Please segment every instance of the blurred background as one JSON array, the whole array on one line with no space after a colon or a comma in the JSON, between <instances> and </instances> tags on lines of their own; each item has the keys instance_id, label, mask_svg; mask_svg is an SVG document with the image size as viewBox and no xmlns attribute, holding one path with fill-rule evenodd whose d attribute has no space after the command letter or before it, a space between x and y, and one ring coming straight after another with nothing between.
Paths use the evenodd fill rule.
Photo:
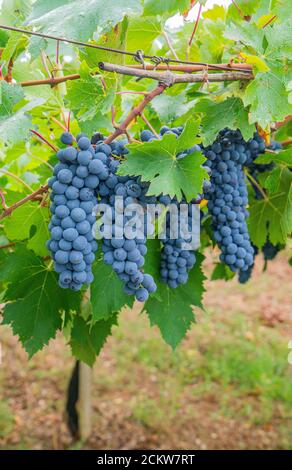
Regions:
<instances>
[{"instance_id":1,"label":"blurred background","mask_svg":"<svg viewBox=\"0 0 292 470\"><path fill-rule=\"evenodd\" d=\"M206 312L197 311L197 321L183 343L174 354L162 341L156 329L152 328L138 305L131 311L124 310L120 317L120 324L104 348L94 367L93 402L93 428L90 438L85 442L75 442L66 428L64 413L67 388L74 362L63 339L58 338L30 361L8 328L2 326L0 335L2 358L0 369L0 449L210 449L292 449L292 269L286 261L291 254L286 251L280 253L274 261L269 263L267 271L263 272L264 261L258 255L253 277L247 285L239 285L236 280L208 282L205 297ZM204 270L211 276L214 253L208 252Z\"/></svg>"}]
</instances>

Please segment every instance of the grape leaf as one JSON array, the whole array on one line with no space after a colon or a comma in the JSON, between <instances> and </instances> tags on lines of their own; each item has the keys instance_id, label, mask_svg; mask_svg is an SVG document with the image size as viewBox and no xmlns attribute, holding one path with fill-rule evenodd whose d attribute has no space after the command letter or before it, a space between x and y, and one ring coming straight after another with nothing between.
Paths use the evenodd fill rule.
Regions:
<instances>
[{"instance_id":1,"label":"grape leaf","mask_svg":"<svg viewBox=\"0 0 292 470\"><path fill-rule=\"evenodd\" d=\"M206 99L198 103L195 108L195 111L204 113L204 117L202 119L202 129L201 133L203 144L208 145L212 143L220 130L226 127L233 129L239 128L244 138L247 140L253 135L254 130L254 126L248 123L248 112L244 107L240 98L229 98L219 103L216 103Z\"/></svg>"},{"instance_id":2,"label":"grape leaf","mask_svg":"<svg viewBox=\"0 0 292 470\"><path fill-rule=\"evenodd\" d=\"M112 326L117 325L117 316L116 314L105 320L102 319L93 324L92 326L79 316L75 316L71 333L70 345L72 350L72 353L77 359L82 361L91 366L93 365L108 336L110 335Z\"/></svg>"},{"instance_id":3,"label":"grape leaf","mask_svg":"<svg viewBox=\"0 0 292 470\"><path fill-rule=\"evenodd\" d=\"M144 310L147 314L149 318L151 326L155 325L159 328L164 340L174 349L184 337L191 326L195 321L193 306L202 308L202 296L205 290L203 284L205 277L202 271L201 266L204 257L200 253L196 253L197 260L195 266L190 272L187 284L179 286L175 289L171 289L159 282L157 293L149 298L144 306ZM148 243L148 249L155 251L155 257L156 261L155 266L147 266L147 272L155 276L158 281L156 273L159 272L160 254L160 248L158 240L152 240L152 244Z\"/></svg>"},{"instance_id":4,"label":"grape leaf","mask_svg":"<svg viewBox=\"0 0 292 470\"><path fill-rule=\"evenodd\" d=\"M154 298L150 298L145 305L145 311L147 312L151 326L157 325L161 333L164 340L174 349L185 336L187 332L195 321L194 313L192 306L197 306L201 307L201 297L204 290L202 284L204 277L200 269L198 263L195 268L190 272L188 283L173 290L166 287L159 291L161 298L161 302Z\"/></svg>"},{"instance_id":5,"label":"grape leaf","mask_svg":"<svg viewBox=\"0 0 292 470\"><path fill-rule=\"evenodd\" d=\"M263 246L267 238L274 244L281 243L286 243L287 235L292 233L292 173L287 168L283 168L280 174L275 175L278 179L278 191L267 195L265 199L250 201L250 206L249 208L250 216L248 220L249 232L253 243L260 248ZM275 182L271 182L267 183L274 188L275 188Z\"/></svg>"},{"instance_id":6,"label":"grape leaf","mask_svg":"<svg viewBox=\"0 0 292 470\"><path fill-rule=\"evenodd\" d=\"M38 257L32 252L21 246L14 252L1 261L0 279L8 283L8 287L6 291L4 300L6 303L4 311L4 324L10 324L14 334L19 336L21 342L28 353L31 356L49 342L50 339L55 337L56 332L62 325L61 316L59 312L79 309L80 301L80 294L67 290L61 289L58 285L56 273L48 269Z\"/></svg>"},{"instance_id":7,"label":"grape leaf","mask_svg":"<svg viewBox=\"0 0 292 470\"><path fill-rule=\"evenodd\" d=\"M190 5L190 0L180 0L179 2L176 0L144 0L144 15L163 15L167 13L174 13L187 11Z\"/></svg>"},{"instance_id":8,"label":"grape leaf","mask_svg":"<svg viewBox=\"0 0 292 470\"><path fill-rule=\"evenodd\" d=\"M287 94L284 81L281 76L277 75L273 72L267 72L265 73L258 73L254 79L247 85L243 99L245 106L250 106L250 122L254 123L257 122L262 128L266 128L271 122L283 120L291 111L291 107L288 102L287 98Z\"/></svg>"},{"instance_id":9,"label":"grape leaf","mask_svg":"<svg viewBox=\"0 0 292 470\"><path fill-rule=\"evenodd\" d=\"M109 31L118 23L123 20L124 16L139 15L142 11L141 0L108 0L105 6L104 0L54 0L54 2L46 0L37 0L33 5L31 16L29 18L29 24L33 26L37 26L41 28L43 32L53 35L60 36L60 30L62 36L71 39L86 41L95 33L95 39L97 40L105 33Z\"/></svg>"},{"instance_id":10,"label":"grape leaf","mask_svg":"<svg viewBox=\"0 0 292 470\"><path fill-rule=\"evenodd\" d=\"M279 151L281 152L273 154L267 153L260 155L254 162L254 163L259 164L267 164L271 162L273 162L284 165L288 167L292 167L292 148L288 148L290 149Z\"/></svg>"},{"instance_id":11,"label":"grape leaf","mask_svg":"<svg viewBox=\"0 0 292 470\"><path fill-rule=\"evenodd\" d=\"M68 100L69 106L75 113L84 116L86 113L86 120L94 117L97 113L108 111L113 101L115 88L113 87L106 93L103 89L100 76L91 76L89 68L85 62L82 62L80 70L80 80L72 81L67 85L67 91L66 100Z\"/></svg>"},{"instance_id":12,"label":"grape leaf","mask_svg":"<svg viewBox=\"0 0 292 470\"><path fill-rule=\"evenodd\" d=\"M31 5L29 1L25 0L3 0L1 3L1 21L3 24L16 26L21 25L26 18L29 14L31 10Z\"/></svg>"},{"instance_id":13,"label":"grape leaf","mask_svg":"<svg viewBox=\"0 0 292 470\"><path fill-rule=\"evenodd\" d=\"M288 56L291 54L292 32L292 19L288 17L282 24L277 23L270 27L265 28L265 36L268 42L265 52L266 57L276 56L274 57Z\"/></svg>"},{"instance_id":14,"label":"grape leaf","mask_svg":"<svg viewBox=\"0 0 292 470\"><path fill-rule=\"evenodd\" d=\"M151 104L152 108L155 110L159 117L162 122L166 122L168 123L181 116L185 115L193 105L193 102L185 103L186 96L183 92L179 94L174 96L173 95L165 94L158 96L155 99Z\"/></svg>"},{"instance_id":15,"label":"grape leaf","mask_svg":"<svg viewBox=\"0 0 292 470\"><path fill-rule=\"evenodd\" d=\"M0 139L6 143L13 145L16 143L25 139L31 126L31 117L26 113L35 107L43 103L45 101L41 98L37 98L24 105L24 106L12 114L12 109L10 112L0 115ZM20 96L19 92L18 94L19 98ZM18 101L16 104L20 103ZM9 112L9 108L7 108Z\"/></svg>"},{"instance_id":16,"label":"grape leaf","mask_svg":"<svg viewBox=\"0 0 292 470\"><path fill-rule=\"evenodd\" d=\"M101 255L93 267L94 282L91 285L91 297L92 315L93 321L98 321L102 319L106 320L115 313L120 311L123 306L127 306L132 307L133 303L133 298L123 293L123 285L116 274L111 267L104 264Z\"/></svg>"},{"instance_id":17,"label":"grape leaf","mask_svg":"<svg viewBox=\"0 0 292 470\"><path fill-rule=\"evenodd\" d=\"M224 35L227 38L243 44L252 48L255 52L259 53L263 53L263 48L264 30L257 28L255 24L246 23L245 21L240 23L232 23L226 27Z\"/></svg>"},{"instance_id":18,"label":"grape leaf","mask_svg":"<svg viewBox=\"0 0 292 470\"><path fill-rule=\"evenodd\" d=\"M273 14L277 15L277 17L283 21L285 21L291 14L291 7L290 2L287 2L287 0L271 0L271 7Z\"/></svg>"},{"instance_id":19,"label":"grape leaf","mask_svg":"<svg viewBox=\"0 0 292 470\"><path fill-rule=\"evenodd\" d=\"M137 50L140 46L146 54L150 52L154 39L161 34L162 29L160 24L157 19L153 17L143 17L135 18L130 22L129 27L127 33L127 50Z\"/></svg>"},{"instance_id":20,"label":"grape leaf","mask_svg":"<svg viewBox=\"0 0 292 470\"><path fill-rule=\"evenodd\" d=\"M213 271L211 276L211 280L217 280L222 279L226 281L228 281L234 277L235 275L235 273L231 271L229 267L226 264L222 263L216 263L216 265Z\"/></svg>"},{"instance_id":21,"label":"grape leaf","mask_svg":"<svg viewBox=\"0 0 292 470\"><path fill-rule=\"evenodd\" d=\"M162 139L140 144L131 144L128 146L130 153L126 156L125 161L120 167L118 173L121 175L141 175L142 181L151 181L148 193L150 195L168 194L172 197L177 197L180 201L184 195L188 201L195 197L201 192L204 179L208 179L208 173L201 167L205 159L201 152L196 151L188 155L181 159L176 159L176 154L181 151L192 147L197 140L196 133L197 135L199 125L198 121L189 120L187 123L183 132L178 139L172 134L164 135Z\"/></svg>"},{"instance_id":22,"label":"grape leaf","mask_svg":"<svg viewBox=\"0 0 292 470\"><path fill-rule=\"evenodd\" d=\"M0 118L8 115L12 113L14 105L24 98L24 93L22 87L18 85L13 85L9 84L5 81L0 81Z\"/></svg>"},{"instance_id":23,"label":"grape leaf","mask_svg":"<svg viewBox=\"0 0 292 470\"><path fill-rule=\"evenodd\" d=\"M16 58L24 51L26 46L28 42L28 38L22 34L20 33L12 32L5 46L4 50L2 54L1 59L6 62L6 66L11 57L15 61Z\"/></svg>"},{"instance_id":24,"label":"grape leaf","mask_svg":"<svg viewBox=\"0 0 292 470\"><path fill-rule=\"evenodd\" d=\"M27 244L27 248L32 250L37 254L41 256L47 255L48 251L45 244L49 238L48 223L48 208L40 207L35 203L31 203L29 204L25 204L16 209L10 216L4 219L4 230L9 240L24 240L30 237L32 227L36 228L34 232Z\"/></svg>"}]
</instances>

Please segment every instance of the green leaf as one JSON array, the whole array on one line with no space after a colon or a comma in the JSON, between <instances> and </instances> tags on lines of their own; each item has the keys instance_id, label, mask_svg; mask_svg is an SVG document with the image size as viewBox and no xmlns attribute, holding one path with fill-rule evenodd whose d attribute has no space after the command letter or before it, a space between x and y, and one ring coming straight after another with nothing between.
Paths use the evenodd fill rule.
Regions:
<instances>
[{"instance_id":1,"label":"green leaf","mask_svg":"<svg viewBox=\"0 0 292 470\"><path fill-rule=\"evenodd\" d=\"M156 18L152 17L141 17L137 18L133 18L129 25L127 36L127 50L136 50L140 47L146 54L149 53L152 47L152 44L155 38L160 35L162 30L161 25Z\"/></svg>"},{"instance_id":2,"label":"green leaf","mask_svg":"<svg viewBox=\"0 0 292 470\"><path fill-rule=\"evenodd\" d=\"M161 121L168 123L181 116L185 115L193 105L193 103L186 103L186 97L185 93L179 93L181 94L173 95L164 94L157 96L151 104L152 108L156 111Z\"/></svg>"},{"instance_id":3,"label":"green leaf","mask_svg":"<svg viewBox=\"0 0 292 470\"><path fill-rule=\"evenodd\" d=\"M101 257L100 257L95 264L93 268L94 281L91 285L91 297L92 315L93 321L98 321L102 319L107 319L115 313L120 311L123 306L133 307L133 298L123 293L123 285L116 274L110 266L105 265Z\"/></svg>"},{"instance_id":4,"label":"green leaf","mask_svg":"<svg viewBox=\"0 0 292 470\"><path fill-rule=\"evenodd\" d=\"M267 153L260 155L254 162L254 163L259 164L267 164L271 162L273 162L284 165L288 167L292 167L292 148L290 148L286 150L282 150L278 153L273 154Z\"/></svg>"},{"instance_id":5,"label":"green leaf","mask_svg":"<svg viewBox=\"0 0 292 470\"><path fill-rule=\"evenodd\" d=\"M29 54L30 53L32 60L33 60L39 57L42 51L46 50L47 46L48 46L48 42L45 38L33 36L30 39L28 50Z\"/></svg>"},{"instance_id":6,"label":"green leaf","mask_svg":"<svg viewBox=\"0 0 292 470\"><path fill-rule=\"evenodd\" d=\"M192 147L197 140L196 136L200 122L191 120L186 123L184 131L179 138L171 134L164 135L162 139L142 144L132 144L127 147L131 151L126 157L125 162L119 167L119 175L141 175L142 181L150 181L150 186L148 192L149 195L169 194L172 198L176 196L181 201L183 193L188 201L197 196L201 191L204 178L208 180L208 175L206 171L202 166L205 160L201 152L195 151L181 159L176 159L176 154L180 151L183 143L184 150Z\"/></svg>"},{"instance_id":7,"label":"green leaf","mask_svg":"<svg viewBox=\"0 0 292 470\"><path fill-rule=\"evenodd\" d=\"M71 291L62 289L58 286L57 275L43 264L42 260L30 251L21 247L1 261L0 279L9 284L5 294L4 324L11 324L14 334L19 336L19 338L30 357L31 356L49 342L50 339L55 337L56 331L60 328L62 323L60 312L64 311L77 310L80 304L80 295Z\"/></svg>"},{"instance_id":8,"label":"green leaf","mask_svg":"<svg viewBox=\"0 0 292 470\"><path fill-rule=\"evenodd\" d=\"M1 21L3 24L16 26L21 25L26 18L29 14L31 9L31 2L27 0L3 0L1 3Z\"/></svg>"},{"instance_id":9,"label":"green leaf","mask_svg":"<svg viewBox=\"0 0 292 470\"><path fill-rule=\"evenodd\" d=\"M0 81L0 118L9 115L13 112L13 107L20 101L24 98L24 93L22 87L18 85L13 85L9 84L5 81Z\"/></svg>"},{"instance_id":10,"label":"green leaf","mask_svg":"<svg viewBox=\"0 0 292 470\"><path fill-rule=\"evenodd\" d=\"M48 209L41 207L36 203L29 203L21 206L12 212L11 216L4 218L4 230L9 240L24 240L30 237L31 232L33 227L35 229L33 234L27 243L27 247L32 250L37 254L41 256L47 255L48 253L45 243L49 239L48 224L48 218L49 216Z\"/></svg>"},{"instance_id":11,"label":"green leaf","mask_svg":"<svg viewBox=\"0 0 292 470\"><path fill-rule=\"evenodd\" d=\"M253 243L261 249L268 237L272 244L285 243L287 239L287 235L291 234L292 230L292 172L284 167L280 173L275 175L278 179L277 192L274 192L275 188L275 181L271 181L267 184L273 189L273 194L267 194L267 198L260 200L256 200L250 201L250 206L249 208L250 216L248 220L249 232Z\"/></svg>"},{"instance_id":12,"label":"green leaf","mask_svg":"<svg viewBox=\"0 0 292 470\"><path fill-rule=\"evenodd\" d=\"M250 47L254 51L258 53L263 53L263 48L264 30L257 28L255 24L248 23L243 21L240 23L232 23L226 27L224 35L227 38L235 41Z\"/></svg>"},{"instance_id":13,"label":"green leaf","mask_svg":"<svg viewBox=\"0 0 292 470\"><path fill-rule=\"evenodd\" d=\"M271 0L271 5L272 13L276 15L277 15L277 17L283 21L285 21L291 14L291 6L289 1L285 0Z\"/></svg>"},{"instance_id":14,"label":"green leaf","mask_svg":"<svg viewBox=\"0 0 292 470\"><path fill-rule=\"evenodd\" d=\"M248 64L252 65L254 71L265 72L269 70L269 68L266 63L263 59L255 55L252 55L241 52L241 56L245 61Z\"/></svg>"},{"instance_id":15,"label":"green leaf","mask_svg":"<svg viewBox=\"0 0 292 470\"><path fill-rule=\"evenodd\" d=\"M223 279L223 280L227 281L233 278L235 275L226 264L222 263L216 263L216 265L212 273L211 278L212 281Z\"/></svg>"},{"instance_id":16,"label":"green leaf","mask_svg":"<svg viewBox=\"0 0 292 470\"><path fill-rule=\"evenodd\" d=\"M90 70L85 62L82 62L80 71L81 79L68 83L67 88L68 91L65 99L69 102L69 107L85 121L92 119L98 114L107 112L112 104L114 99L115 87L113 83L109 90L110 91L105 91L101 83L101 76L93 76L90 74Z\"/></svg>"},{"instance_id":17,"label":"green leaf","mask_svg":"<svg viewBox=\"0 0 292 470\"><path fill-rule=\"evenodd\" d=\"M265 52L265 56L271 56L280 57L284 56L291 57L292 45L292 19L288 17L285 21L280 24L276 23L271 27L265 28L265 36L267 40L268 44Z\"/></svg>"},{"instance_id":18,"label":"green leaf","mask_svg":"<svg viewBox=\"0 0 292 470\"><path fill-rule=\"evenodd\" d=\"M226 127L233 129L240 129L244 139L248 140L253 134L254 130L254 126L248 123L248 112L244 107L240 98L229 98L224 101L217 103L210 100L201 100L195 108L195 112L203 112L204 116L202 119L202 129L201 133L203 144L208 145L212 143L220 130Z\"/></svg>"},{"instance_id":19,"label":"green leaf","mask_svg":"<svg viewBox=\"0 0 292 470\"><path fill-rule=\"evenodd\" d=\"M291 113L291 107L288 102L284 79L273 72L268 72L266 73L258 73L254 79L247 85L243 99L245 107L250 105L250 122L254 123L257 122L262 128L266 128L271 122L283 120L287 115Z\"/></svg>"},{"instance_id":20,"label":"green leaf","mask_svg":"<svg viewBox=\"0 0 292 470\"><path fill-rule=\"evenodd\" d=\"M144 0L144 15L150 15L148 16L159 15L163 15L171 13L183 12L189 9L190 4L190 0L180 0L179 2L176 0Z\"/></svg>"},{"instance_id":21,"label":"green leaf","mask_svg":"<svg viewBox=\"0 0 292 470\"><path fill-rule=\"evenodd\" d=\"M151 326L157 325L164 340L174 349L185 336L187 332L195 321L193 307L202 307L202 297L204 290L203 282L205 277L201 269L201 265L204 257L198 252L196 255L197 260L194 268L190 271L188 283L180 286L175 289L171 289L163 284L159 284L158 291L156 297L150 297L144 306L144 310L147 314L149 318ZM159 263L159 256L156 255L157 263Z\"/></svg>"},{"instance_id":22,"label":"green leaf","mask_svg":"<svg viewBox=\"0 0 292 470\"><path fill-rule=\"evenodd\" d=\"M93 365L107 338L111 333L112 326L117 325L117 315L113 315L106 320L100 320L92 326L86 322L81 316L75 316L71 333L70 345L72 350L72 353L77 359L82 361L91 366Z\"/></svg>"},{"instance_id":23,"label":"green leaf","mask_svg":"<svg viewBox=\"0 0 292 470\"><path fill-rule=\"evenodd\" d=\"M96 41L104 34L109 31L118 23L122 21L125 15L131 16L142 14L142 9L141 0L108 0L105 6L104 0L54 0L53 2L46 0L37 0L33 5L33 9L29 21L30 25L40 27L44 33L60 36L60 32L62 32L61 36L70 39L85 41L92 37L94 32Z\"/></svg>"},{"instance_id":24,"label":"green leaf","mask_svg":"<svg viewBox=\"0 0 292 470\"><path fill-rule=\"evenodd\" d=\"M5 143L14 144L25 139L31 126L31 117L26 113L35 107L43 103L44 100L40 98L33 100L19 109L18 107L23 98L23 91L19 85L10 85L3 81L0 84L0 102L1 106L0 111L0 142L2 139ZM17 111L13 113L13 112L13 111L17 105Z\"/></svg>"}]
</instances>

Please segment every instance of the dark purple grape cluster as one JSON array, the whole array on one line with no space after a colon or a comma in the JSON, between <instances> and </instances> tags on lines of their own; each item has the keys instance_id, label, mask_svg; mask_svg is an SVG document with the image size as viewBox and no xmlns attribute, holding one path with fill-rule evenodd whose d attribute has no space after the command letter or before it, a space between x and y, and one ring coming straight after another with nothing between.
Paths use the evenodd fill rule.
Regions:
<instances>
[{"instance_id":1,"label":"dark purple grape cluster","mask_svg":"<svg viewBox=\"0 0 292 470\"><path fill-rule=\"evenodd\" d=\"M50 208L52 215L49 227L51 237L47 244L53 258L55 271L59 274L59 283L62 288L70 288L76 291L81 289L84 284L89 284L93 281L93 277L91 268L98 245L92 234L92 227L96 219L92 214L96 201L95 191L100 181L95 172L91 170L95 156L95 152L88 138L84 136L77 136L77 147L73 146L75 140L69 132L64 132L61 137L61 142L68 146L58 151L57 156L59 161L54 168L54 174L49 181L51 204Z\"/></svg>"},{"instance_id":2,"label":"dark purple grape cluster","mask_svg":"<svg viewBox=\"0 0 292 470\"><path fill-rule=\"evenodd\" d=\"M254 251L249 236L246 220L248 214L246 207L248 202L247 189L243 167L247 160L246 146L240 131L234 131L227 129L223 129L219 134L213 144L203 149L203 151L207 159L205 165L211 169L211 186L208 192L205 192L205 196L208 201L208 210L212 217L212 223L214 231L214 238L221 250L220 259L229 266L232 271L237 272L246 271L253 265Z\"/></svg>"},{"instance_id":3,"label":"dark purple grape cluster","mask_svg":"<svg viewBox=\"0 0 292 470\"><path fill-rule=\"evenodd\" d=\"M125 293L134 294L137 300L142 301L147 300L149 293L155 292L156 286L152 276L143 273L141 269L144 264L144 257L147 251L146 239L142 230L135 239L128 239L124 234L120 237L114 236L117 230L115 196L121 196L125 207L139 201L139 197L143 197L147 191L147 187L136 178L116 175L119 162L115 157L124 155L128 152L123 141L113 142L109 145L105 143L102 134L96 132L90 141L85 134L79 134L76 139L77 146L74 146L75 140L70 132L62 133L61 140L67 147L58 151L57 155L59 162L54 169L54 176L48 181L51 189L51 208L52 216L49 228L51 232L51 239L46 243L52 255L56 272L60 273L59 282L61 287L79 291L84 284L90 284L93 280L91 268L98 246L93 234L93 226L96 221L94 209L97 204L104 203L111 206L113 215L113 238L103 239L102 248L104 255L104 262L111 265L125 286ZM123 217L122 228L126 230L127 220Z\"/></svg>"}]
</instances>

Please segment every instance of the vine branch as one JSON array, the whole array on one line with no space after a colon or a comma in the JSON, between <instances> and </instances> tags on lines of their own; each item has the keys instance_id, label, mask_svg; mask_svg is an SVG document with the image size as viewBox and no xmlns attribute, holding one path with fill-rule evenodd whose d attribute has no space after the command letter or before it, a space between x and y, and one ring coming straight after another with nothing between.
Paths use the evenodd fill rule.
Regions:
<instances>
[{"instance_id":1,"label":"vine branch","mask_svg":"<svg viewBox=\"0 0 292 470\"><path fill-rule=\"evenodd\" d=\"M172 65L160 64L156 66L153 64L145 64L144 68L140 65L135 64L130 66L123 66L126 68L149 71L155 70L166 71L171 71L189 73L197 72L205 70L207 65ZM80 74L72 74L59 77L52 77L43 79L26 81L20 82L21 87L26 87L42 85L48 85L54 87L61 83L68 81L80 79ZM239 63L233 63L229 64L208 64L208 70L211 71L225 70L228 71L236 71L248 74L252 72L252 68L249 64ZM98 75L98 72L97 72L92 75Z\"/></svg>"},{"instance_id":2,"label":"vine branch","mask_svg":"<svg viewBox=\"0 0 292 470\"><path fill-rule=\"evenodd\" d=\"M241 80L249 80L253 78L252 73L236 72L226 72L215 74L205 74L207 73L193 75L189 74L174 74L169 71L163 72L162 73L120 65L103 62L99 62L100 69L104 71L118 73L124 75L134 76L136 77L153 79L165 84L167 87L177 83L191 83L204 82L207 80L210 82L232 81Z\"/></svg>"},{"instance_id":3,"label":"vine branch","mask_svg":"<svg viewBox=\"0 0 292 470\"><path fill-rule=\"evenodd\" d=\"M106 144L109 144L120 135L125 134L130 123L138 116L140 116L147 104L151 101L157 96L161 94L166 89L168 85L165 83L159 83L159 85L146 95L144 99L140 103L140 104L133 108L125 119L105 141Z\"/></svg>"},{"instance_id":4,"label":"vine branch","mask_svg":"<svg viewBox=\"0 0 292 470\"><path fill-rule=\"evenodd\" d=\"M292 138L289 138L289 139L282 141L281 144L283 147L286 146L291 145L292 143Z\"/></svg>"},{"instance_id":5,"label":"vine branch","mask_svg":"<svg viewBox=\"0 0 292 470\"><path fill-rule=\"evenodd\" d=\"M0 220L1 220L12 213L17 208L31 200L35 200L38 199L38 196L48 191L48 184L42 186L22 199L8 207L6 205L6 208L2 213L0 216Z\"/></svg>"}]
</instances>

